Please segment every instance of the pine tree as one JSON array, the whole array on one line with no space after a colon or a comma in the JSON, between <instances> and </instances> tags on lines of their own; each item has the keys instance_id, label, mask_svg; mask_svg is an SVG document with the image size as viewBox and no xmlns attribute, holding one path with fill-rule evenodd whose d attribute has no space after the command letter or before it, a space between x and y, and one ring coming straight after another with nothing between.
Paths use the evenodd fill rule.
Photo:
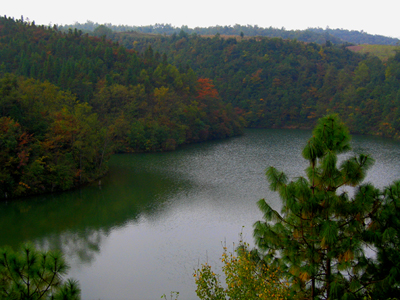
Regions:
<instances>
[{"instance_id":1,"label":"pine tree","mask_svg":"<svg viewBox=\"0 0 400 300\"><path fill-rule=\"evenodd\" d=\"M69 279L64 283L62 276L66 274L69 268L68 264L66 263L62 254L56 251L38 251L31 245L23 245L19 251L15 252L9 248L0 249L0 299L25 299L29 300L46 299L75 300L80 299L80 290L79 285L76 281Z\"/></svg>"},{"instance_id":2,"label":"pine tree","mask_svg":"<svg viewBox=\"0 0 400 300\"><path fill-rule=\"evenodd\" d=\"M376 259L370 261L367 269L363 277L364 282L371 285L371 289L370 294L372 299L398 299L400 292L400 199L400 181L396 181L385 189L383 195L383 201L382 205L371 217L372 221L368 229L365 234L365 240L373 244L376 251Z\"/></svg>"},{"instance_id":3,"label":"pine tree","mask_svg":"<svg viewBox=\"0 0 400 300\"><path fill-rule=\"evenodd\" d=\"M290 182L285 174L272 167L268 168L266 174L272 190L278 192L283 204L281 214L276 211L262 198L257 204L263 213L264 221L259 221L254 224L254 238L259 251L265 255L265 260L286 273L292 286L293 297L299 299L356 299L365 295L371 281L365 281L365 273L370 261L365 252L366 241L364 237L368 228L373 222L374 213L381 207L382 199L381 192L370 184L361 184L366 175L367 170L373 165L374 161L370 156L363 154L343 160L339 165L337 155L347 153L350 149L350 136L348 130L336 115L329 115L319 120L311 138L302 152L303 157L310 162L306 170L307 178L302 177ZM354 196L350 197L345 187L353 187Z\"/></svg>"}]
</instances>

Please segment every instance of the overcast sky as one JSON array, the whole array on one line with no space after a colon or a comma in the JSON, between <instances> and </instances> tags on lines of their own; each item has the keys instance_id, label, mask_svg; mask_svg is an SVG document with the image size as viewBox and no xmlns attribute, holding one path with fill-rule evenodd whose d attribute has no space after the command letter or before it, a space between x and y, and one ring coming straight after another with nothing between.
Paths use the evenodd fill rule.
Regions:
<instances>
[{"instance_id":1,"label":"overcast sky","mask_svg":"<svg viewBox=\"0 0 400 300\"><path fill-rule=\"evenodd\" d=\"M22 15L37 24L54 24L63 25L77 22L84 23L88 20L102 24L107 23L118 25L152 25L156 23L164 23L176 26L188 25L190 28L223 25L248 24L263 27L271 27L293 29L305 29L309 27L336 28L364 31L371 34L377 34L394 37L400 37L399 15L400 5L400 0L382 0L378 1L362 0L338 0L334 1L318 0L259 0L237 1L206 0L200 1L168 0L121 0L99 1L77 0L60 1L48 0L5 0L0 7L0 15L6 15L19 19Z\"/></svg>"}]
</instances>

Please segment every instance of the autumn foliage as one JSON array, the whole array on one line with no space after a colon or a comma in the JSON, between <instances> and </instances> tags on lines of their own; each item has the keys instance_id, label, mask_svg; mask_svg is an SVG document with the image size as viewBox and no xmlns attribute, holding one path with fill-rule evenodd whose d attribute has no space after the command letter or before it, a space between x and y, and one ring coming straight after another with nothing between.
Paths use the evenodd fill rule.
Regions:
<instances>
[{"instance_id":1,"label":"autumn foliage","mask_svg":"<svg viewBox=\"0 0 400 300\"><path fill-rule=\"evenodd\" d=\"M219 96L217 89L216 89L214 84L213 84L211 79L207 78L199 78L197 82L198 82L198 94L197 99L204 99L206 98L217 99Z\"/></svg>"},{"instance_id":2,"label":"autumn foliage","mask_svg":"<svg viewBox=\"0 0 400 300\"><path fill-rule=\"evenodd\" d=\"M228 252L225 246L221 261L223 264L222 269L225 276L225 285L220 280L221 276L215 273L209 264L203 264L194 274L197 287L196 292L198 297L203 300L223 300L227 299L244 300L262 299L269 300L278 300L288 299L289 291L289 284L283 280L283 276L279 269L268 266L265 262L254 260L250 251L248 244L241 242L240 247L233 252Z\"/></svg>"},{"instance_id":3,"label":"autumn foliage","mask_svg":"<svg viewBox=\"0 0 400 300\"><path fill-rule=\"evenodd\" d=\"M0 116L1 131L0 150L0 198L8 198L69 189L94 180L107 172L107 163L111 154L117 152L137 152L173 150L183 144L227 137L240 134L243 127L243 120L238 117L232 107L222 103L215 88L210 79L205 78L199 79L191 68L179 68L167 63L166 57L156 53L149 47L142 53L126 49L108 40L86 35L77 30L65 32L58 31L56 27L50 28L4 17L0 19Z\"/></svg>"}]
</instances>

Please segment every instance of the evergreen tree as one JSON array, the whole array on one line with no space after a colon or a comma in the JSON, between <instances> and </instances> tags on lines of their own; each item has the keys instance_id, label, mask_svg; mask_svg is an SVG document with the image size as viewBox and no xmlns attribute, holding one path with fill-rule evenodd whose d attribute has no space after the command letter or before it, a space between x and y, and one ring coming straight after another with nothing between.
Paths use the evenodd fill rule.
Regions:
<instances>
[{"instance_id":1,"label":"evergreen tree","mask_svg":"<svg viewBox=\"0 0 400 300\"><path fill-rule=\"evenodd\" d=\"M260 252L265 255L265 260L286 273L291 284L293 297L297 299L357 299L369 293L375 282L366 276L370 268L372 259L367 257L365 251L367 245L373 245L377 238L370 237L369 242L365 238L367 231L376 221L377 212L384 210L382 194L370 184L361 184L366 175L366 171L372 166L374 161L370 156L362 154L343 160L338 166L338 155L350 151L350 136L347 129L336 115L330 115L319 120L313 132L313 137L309 140L302 153L303 157L310 162L306 170L307 178L301 177L294 181L289 182L286 175L272 167L268 168L266 174L272 190L278 191L283 204L281 215L276 211L262 198L257 204L263 213L264 221L259 221L254 224L255 241ZM354 187L354 196L350 197L345 187ZM393 250L392 257L399 254L398 248ZM393 278L387 284L393 286Z\"/></svg>"},{"instance_id":2,"label":"evergreen tree","mask_svg":"<svg viewBox=\"0 0 400 300\"><path fill-rule=\"evenodd\" d=\"M76 300L80 299L80 289L78 283L70 279L64 282L62 276L67 273L69 266L65 261L61 253L54 251L38 251L31 245L24 245L17 253L8 248L0 249L0 299L21 299L28 300L47 299Z\"/></svg>"},{"instance_id":3,"label":"evergreen tree","mask_svg":"<svg viewBox=\"0 0 400 300\"><path fill-rule=\"evenodd\" d=\"M396 181L384 190L383 199L383 204L380 208L373 216L372 223L365 234L366 240L373 244L376 250L376 260L371 260L364 275L363 281L369 284L373 283L371 290L371 299L396 299L400 294L400 220L400 181Z\"/></svg>"}]
</instances>

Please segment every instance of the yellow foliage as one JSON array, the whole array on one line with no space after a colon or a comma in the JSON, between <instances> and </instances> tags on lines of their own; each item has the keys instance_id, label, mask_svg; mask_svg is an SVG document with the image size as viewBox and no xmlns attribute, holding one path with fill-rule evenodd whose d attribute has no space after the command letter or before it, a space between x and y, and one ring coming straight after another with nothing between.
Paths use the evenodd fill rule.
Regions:
<instances>
[{"instance_id":1,"label":"yellow foliage","mask_svg":"<svg viewBox=\"0 0 400 300\"><path fill-rule=\"evenodd\" d=\"M354 260L354 254L349 248L344 254L339 257L339 261L346 261L344 262L351 261L353 258Z\"/></svg>"},{"instance_id":2,"label":"yellow foliage","mask_svg":"<svg viewBox=\"0 0 400 300\"><path fill-rule=\"evenodd\" d=\"M304 273L300 273L299 277L301 281L305 282L309 280L309 278L310 278L308 273L306 272L302 272Z\"/></svg>"},{"instance_id":3,"label":"yellow foliage","mask_svg":"<svg viewBox=\"0 0 400 300\"><path fill-rule=\"evenodd\" d=\"M257 263L251 259L247 244L242 244L243 248L237 257L232 253L228 253L225 247L221 260L224 264L222 269L225 274L226 288L222 288L219 278L220 276L211 271L211 267L207 264L203 264L201 268L197 270L194 275L197 287L196 292L200 299L214 300L221 299L244 299L248 300L255 299L287 299L289 292L289 284L281 278L279 269L270 267L262 263Z\"/></svg>"}]
</instances>

